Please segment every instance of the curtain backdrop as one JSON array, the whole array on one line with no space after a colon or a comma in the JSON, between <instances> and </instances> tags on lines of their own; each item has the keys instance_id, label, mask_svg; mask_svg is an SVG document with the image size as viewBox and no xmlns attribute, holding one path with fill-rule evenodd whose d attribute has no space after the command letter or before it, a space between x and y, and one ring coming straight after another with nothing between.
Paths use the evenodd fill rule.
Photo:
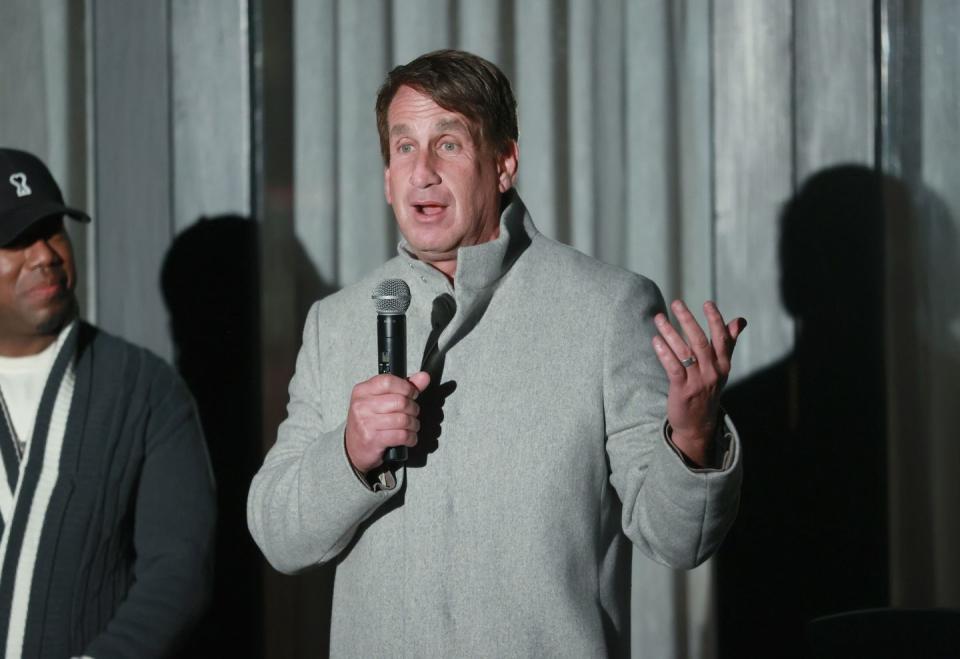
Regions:
<instances>
[{"instance_id":1,"label":"curtain backdrop","mask_svg":"<svg viewBox=\"0 0 960 659\"><path fill-rule=\"evenodd\" d=\"M668 298L683 297L694 307L712 297L726 313L749 317L750 325L738 347L732 384L748 383L794 357L804 331L781 300L781 216L806 183L840 163L883 169L885 186L883 231L882 369L883 405L883 429L875 439L885 471L883 501L877 504L887 531L889 603L906 606L960 606L960 581L954 557L960 553L960 444L956 443L960 316L957 234L960 229L960 128L955 113L960 104L960 5L950 0L603 0L223 0L137 0L4 0L0 20L0 144L33 150L47 160L70 202L94 211L95 223L75 236L84 312L106 328L172 358L172 344L158 282L160 265L176 234L204 215L235 213L259 221L261 332L262 391L264 448L271 444L286 401L286 390L306 308L312 300L353 281L395 253L397 233L382 193L382 170L373 113L374 95L387 70L433 48L461 47L500 64L513 82L520 106L520 190L540 230L591 255L652 277ZM716 657L719 637L715 563L680 575L636 555L633 579L634 657ZM265 604L267 646L274 657L322 655L331 575L324 571L287 580L269 573ZM822 463L797 464L798 448L781 442L784 459L770 477L812 483ZM855 352L855 332L820 356L842 365ZM841 241L829 225L818 234L805 261L817 261L813 248ZM843 238L840 254L861 255L869 239ZM857 363L845 371L856 387Z\"/></svg>"},{"instance_id":2,"label":"curtain backdrop","mask_svg":"<svg viewBox=\"0 0 960 659\"><path fill-rule=\"evenodd\" d=\"M909 202L923 220L917 227L888 211L887 232L887 330L877 329L887 347L885 362L886 393L888 449L871 448L881 469L878 510L890 518L873 529L890 536L890 603L917 606L960 601L956 576L945 558L960 542L958 525L947 512L960 498L951 474L960 464L950 430L957 426L944 397L956 389L957 319L956 286L937 286L956 259L957 193L946 181L956 173L947 154L957 138L956 122L950 123L958 86L949 34L960 22L955 5L943 0L918 6L896 1L815 2L622 0L549 0L352 2L294 0L293 219L295 233L324 285L334 288L350 283L394 253L397 235L379 187L381 170L372 104L385 70L432 49L454 46L474 51L496 62L514 82L520 113L520 174L518 186L542 232L599 258L648 275L660 284L667 298L682 297L694 306L711 297L728 313L746 315L751 323L735 358L734 383L792 356L799 330L781 298L780 220L785 206L809 179L837 165L884 167L921 197ZM712 657L716 647L713 567L709 564L689 574L675 574L635 554L633 600L634 655L638 657ZM822 360L843 360L843 348L834 345ZM936 330L918 336L917 317ZM896 236L909 224L910 248ZM793 465L796 469L817 471L815 463ZM911 425L926 430L918 440Z\"/></svg>"}]
</instances>

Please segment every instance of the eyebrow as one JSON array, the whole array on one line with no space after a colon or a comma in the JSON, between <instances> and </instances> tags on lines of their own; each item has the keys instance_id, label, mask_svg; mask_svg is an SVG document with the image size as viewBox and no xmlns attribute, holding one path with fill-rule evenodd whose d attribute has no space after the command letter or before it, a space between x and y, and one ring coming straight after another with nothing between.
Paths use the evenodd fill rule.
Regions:
<instances>
[{"instance_id":1,"label":"eyebrow","mask_svg":"<svg viewBox=\"0 0 960 659\"><path fill-rule=\"evenodd\" d=\"M451 118L445 118L447 119L442 119L435 124L436 129L441 132L445 132L454 129L458 129L463 132L470 133L467 127L462 120Z\"/></svg>"},{"instance_id":2,"label":"eyebrow","mask_svg":"<svg viewBox=\"0 0 960 659\"><path fill-rule=\"evenodd\" d=\"M405 124L396 124L390 128L389 133L391 136L407 134L409 131L409 127Z\"/></svg>"},{"instance_id":3,"label":"eyebrow","mask_svg":"<svg viewBox=\"0 0 960 659\"><path fill-rule=\"evenodd\" d=\"M457 130L469 134L470 132L467 126L460 119L452 118L446 118L438 120L433 128L439 132L444 132L453 130ZM410 133L410 127L406 124L396 124L390 128L389 133L392 136L398 136Z\"/></svg>"}]
</instances>

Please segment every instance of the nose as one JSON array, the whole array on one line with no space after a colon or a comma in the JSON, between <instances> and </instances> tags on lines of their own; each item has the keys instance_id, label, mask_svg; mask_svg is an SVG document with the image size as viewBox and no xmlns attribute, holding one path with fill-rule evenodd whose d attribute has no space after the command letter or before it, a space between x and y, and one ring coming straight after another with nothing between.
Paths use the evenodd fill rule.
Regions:
<instances>
[{"instance_id":1,"label":"nose","mask_svg":"<svg viewBox=\"0 0 960 659\"><path fill-rule=\"evenodd\" d=\"M29 267L35 268L48 267L60 264L62 261L59 254L51 246L46 238L38 238L26 248L26 262Z\"/></svg>"},{"instance_id":2,"label":"nose","mask_svg":"<svg viewBox=\"0 0 960 659\"><path fill-rule=\"evenodd\" d=\"M430 186L440 184L441 178L436 169L433 152L427 148L419 152L411 172L410 183L417 188L425 188Z\"/></svg>"}]
</instances>

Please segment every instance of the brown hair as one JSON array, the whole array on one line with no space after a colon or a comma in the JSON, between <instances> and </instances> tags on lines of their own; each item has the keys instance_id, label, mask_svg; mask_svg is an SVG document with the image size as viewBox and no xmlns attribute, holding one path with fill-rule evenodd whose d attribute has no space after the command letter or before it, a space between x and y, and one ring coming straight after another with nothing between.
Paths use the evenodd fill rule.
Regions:
<instances>
[{"instance_id":1,"label":"brown hair","mask_svg":"<svg viewBox=\"0 0 960 659\"><path fill-rule=\"evenodd\" d=\"M485 59L467 52L447 49L425 54L405 65L397 66L390 72L378 92L376 104L376 117L382 155L385 163L389 164L390 154L387 114L390 104L400 87L407 86L430 97L436 104L449 111L461 114L472 124L471 131L478 147L491 147L498 153L503 153L518 137L516 101L509 81L500 69Z\"/></svg>"}]
</instances>

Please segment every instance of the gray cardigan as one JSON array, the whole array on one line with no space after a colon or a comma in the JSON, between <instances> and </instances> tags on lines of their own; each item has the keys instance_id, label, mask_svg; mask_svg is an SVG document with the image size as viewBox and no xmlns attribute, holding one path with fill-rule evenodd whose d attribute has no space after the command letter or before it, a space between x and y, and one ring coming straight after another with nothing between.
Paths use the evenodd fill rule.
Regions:
<instances>
[{"instance_id":1,"label":"gray cardigan","mask_svg":"<svg viewBox=\"0 0 960 659\"><path fill-rule=\"evenodd\" d=\"M273 567L289 573L337 559L330 648L333 656L587 656L619 655L628 648L630 540L656 561L686 569L703 562L717 547L736 513L740 478L739 444L729 424L726 468L713 471L690 471L663 435L667 381L651 347L652 316L664 306L657 286L643 277L601 263L538 233L516 194L502 216L500 236L494 241L460 250L454 287L431 267L409 256L401 242L400 254L361 281L313 305L307 320L285 421L249 492L248 519L252 535ZM375 374L376 346L371 290L379 280L400 277L409 283L413 300L407 315L409 370L413 372L428 337L433 300L444 292L455 297L456 314L439 336L442 375L422 397L421 441L392 490L371 492L352 472L343 447L344 423L352 386Z\"/></svg>"}]
</instances>

